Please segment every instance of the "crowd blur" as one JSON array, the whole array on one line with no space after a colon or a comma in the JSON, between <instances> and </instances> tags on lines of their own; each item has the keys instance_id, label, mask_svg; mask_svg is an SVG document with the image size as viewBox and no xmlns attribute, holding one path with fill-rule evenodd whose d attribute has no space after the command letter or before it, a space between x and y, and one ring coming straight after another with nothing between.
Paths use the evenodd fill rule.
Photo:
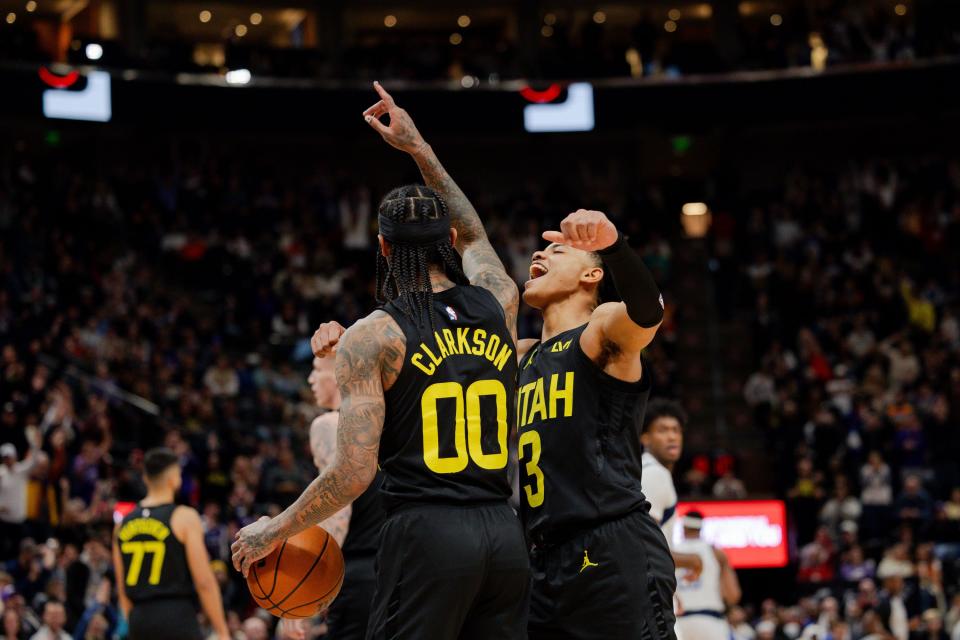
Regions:
<instances>
[{"instance_id":1,"label":"crowd blur","mask_svg":"<svg viewBox=\"0 0 960 640\"><path fill-rule=\"evenodd\" d=\"M95 19L78 18L77 43L67 52L72 63L89 64L82 42L104 43L102 66L177 72L217 72L223 68L248 68L257 76L357 80L388 79L460 81L464 76L485 83L521 78L552 79L659 76L666 77L744 70L898 63L960 54L960 14L955 2L873 0L854 3L832 0L815 2L682 3L642 6L632 3L597 5L544 6L534 15L509 4L458 18L455 7L447 22L428 7L419 15L412 9L399 17L360 8L357 13L311 15L293 22L279 15L275 20L287 24L280 33L253 26L238 36L236 20L224 25L210 41L191 32L192 12L179 14L185 25L171 25L168 19L147 21L144 41L134 46L115 34L84 34ZM16 19L1 25L0 58L43 63L56 56L48 49L52 37L31 26L39 14L12 14ZM329 33L331 22L340 24L338 38L309 44L307 32Z\"/></svg>"},{"instance_id":2,"label":"crowd blur","mask_svg":"<svg viewBox=\"0 0 960 640\"><path fill-rule=\"evenodd\" d=\"M789 636L804 623L820 625L818 638L960 638L960 314L960 266L955 249L960 245L960 164L956 160L862 161L839 171L797 173L774 192L755 194L744 210L715 226L714 245L723 273L752 319L754 369L742 391L778 469L779 493L787 498L798 554L797 579L808 597L796 607L779 610L766 603L760 613L772 633Z\"/></svg>"},{"instance_id":3,"label":"crowd blur","mask_svg":"<svg viewBox=\"0 0 960 640\"><path fill-rule=\"evenodd\" d=\"M275 632L271 618L259 618L238 575L228 567L230 542L237 528L289 504L313 476L305 430L317 412L306 381L311 355L307 340L319 322L332 318L348 324L372 308L376 191L335 169L236 149L215 151L183 142L143 142L135 157L105 150L91 163L88 149L50 148L12 141L0 153L0 561L1 638L112 638L126 633L111 590L110 537L116 510L142 497L142 455L147 447L163 443L180 454L184 475L182 501L199 509L232 630L238 640L265 639ZM960 555L960 435L956 429L960 400L957 246L960 242L960 164L937 161L863 162L838 172L799 171L766 192L726 197L736 206L715 212L712 245L730 312L752 317L756 368L743 393L780 467L778 492L790 502L801 600L730 611L741 638L899 639L960 638L957 559ZM659 395L677 395L682 379L673 362L678 319L674 313L674 229L650 221L672 219L658 184L639 187L585 168L577 177L494 193L464 181L511 273L524 281L541 230L591 195L591 206L608 209L651 264L669 302L665 323L649 354ZM709 489L717 497L744 497L750 490L730 471ZM534 313L523 311L519 334L530 337L540 330Z\"/></svg>"}]
</instances>

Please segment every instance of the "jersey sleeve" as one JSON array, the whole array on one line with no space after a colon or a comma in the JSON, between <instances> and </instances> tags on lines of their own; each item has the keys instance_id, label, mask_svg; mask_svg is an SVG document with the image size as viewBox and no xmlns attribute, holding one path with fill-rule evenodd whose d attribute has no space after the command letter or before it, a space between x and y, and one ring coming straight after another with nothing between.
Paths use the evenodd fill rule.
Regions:
<instances>
[{"instance_id":1,"label":"jersey sleeve","mask_svg":"<svg viewBox=\"0 0 960 640\"><path fill-rule=\"evenodd\" d=\"M671 519L676 508L677 496L670 473L666 468L659 465L651 465L643 468L642 483L643 491L651 506L650 513L661 526Z\"/></svg>"}]
</instances>

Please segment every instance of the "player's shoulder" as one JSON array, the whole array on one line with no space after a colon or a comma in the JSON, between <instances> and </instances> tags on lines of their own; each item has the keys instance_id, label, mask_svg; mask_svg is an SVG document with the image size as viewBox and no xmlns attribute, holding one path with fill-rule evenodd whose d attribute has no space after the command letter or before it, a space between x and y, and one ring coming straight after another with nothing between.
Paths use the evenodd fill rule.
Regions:
<instances>
[{"instance_id":1,"label":"player's shoulder","mask_svg":"<svg viewBox=\"0 0 960 640\"><path fill-rule=\"evenodd\" d=\"M342 336L338 345L336 355L336 367L338 383L343 385L347 380L366 379L378 370L385 388L389 388L396 379L402 366L406 350L406 338L399 324L390 314L382 310L377 310L353 324Z\"/></svg>"},{"instance_id":2,"label":"player's shoulder","mask_svg":"<svg viewBox=\"0 0 960 640\"><path fill-rule=\"evenodd\" d=\"M202 523L198 511L192 507L185 505L178 505L174 509L170 517L170 525L176 535L180 538L185 534L192 529L202 530Z\"/></svg>"}]
</instances>

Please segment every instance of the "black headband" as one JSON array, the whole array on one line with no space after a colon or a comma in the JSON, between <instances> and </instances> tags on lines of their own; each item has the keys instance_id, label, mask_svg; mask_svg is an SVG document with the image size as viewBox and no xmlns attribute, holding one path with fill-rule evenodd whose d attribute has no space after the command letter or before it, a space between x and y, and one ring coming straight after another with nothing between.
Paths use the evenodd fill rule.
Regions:
<instances>
[{"instance_id":1,"label":"black headband","mask_svg":"<svg viewBox=\"0 0 960 640\"><path fill-rule=\"evenodd\" d=\"M407 223L393 221L383 215L379 215L379 230L384 239L392 243L415 245L427 245L449 238L450 226L450 221L448 217L429 219L423 222Z\"/></svg>"}]
</instances>

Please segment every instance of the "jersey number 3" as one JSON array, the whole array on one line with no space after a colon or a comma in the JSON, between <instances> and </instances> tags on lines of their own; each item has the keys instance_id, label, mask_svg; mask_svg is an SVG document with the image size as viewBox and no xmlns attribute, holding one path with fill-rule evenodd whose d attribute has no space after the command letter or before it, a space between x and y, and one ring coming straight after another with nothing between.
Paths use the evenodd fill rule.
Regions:
<instances>
[{"instance_id":1,"label":"jersey number 3","mask_svg":"<svg viewBox=\"0 0 960 640\"><path fill-rule=\"evenodd\" d=\"M544 500L544 475L538 465L542 448L539 433L533 430L529 430L520 434L518 445L520 462L524 463L525 471L532 485L524 485L523 488L527 498L528 506L533 507L540 507ZM530 449L530 456L525 455L525 449L528 445Z\"/></svg>"},{"instance_id":2,"label":"jersey number 3","mask_svg":"<svg viewBox=\"0 0 960 640\"><path fill-rule=\"evenodd\" d=\"M465 391L459 382L445 382L432 384L424 392L421 401L423 432L423 455L426 466L432 471L439 474L448 474L464 471L470 459L482 469L492 470L503 469L508 461L507 437L508 433L507 416L507 393L502 383L495 379L474 381ZM438 400L450 399L455 401L454 445L456 456L440 457L439 449ZM496 410L497 436L499 450L493 453L485 453L482 448L480 407L483 396L490 396L495 400Z\"/></svg>"},{"instance_id":3,"label":"jersey number 3","mask_svg":"<svg viewBox=\"0 0 960 640\"><path fill-rule=\"evenodd\" d=\"M121 553L132 555L126 578L126 586L136 586L139 581L145 555L149 553L153 555L148 581L149 585L159 585L166 548L164 541L130 541L121 544Z\"/></svg>"}]
</instances>

